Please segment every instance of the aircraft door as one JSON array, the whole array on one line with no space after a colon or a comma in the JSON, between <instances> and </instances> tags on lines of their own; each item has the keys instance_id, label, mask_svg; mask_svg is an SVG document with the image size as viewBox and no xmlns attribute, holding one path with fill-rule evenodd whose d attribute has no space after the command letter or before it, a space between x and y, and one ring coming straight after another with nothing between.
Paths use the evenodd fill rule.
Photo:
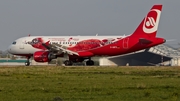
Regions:
<instances>
[{"instance_id":1,"label":"aircraft door","mask_svg":"<svg viewBox=\"0 0 180 101\"><path fill-rule=\"evenodd\" d=\"M24 49L24 46L25 40L22 40L20 44L19 43L19 48L22 49Z\"/></svg>"},{"instance_id":2,"label":"aircraft door","mask_svg":"<svg viewBox=\"0 0 180 101\"><path fill-rule=\"evenodd\" d=\"M128 49L129 47L129 38L124 38L123 41L123 47L124 49Z\"/></svg>"}]
</instances>

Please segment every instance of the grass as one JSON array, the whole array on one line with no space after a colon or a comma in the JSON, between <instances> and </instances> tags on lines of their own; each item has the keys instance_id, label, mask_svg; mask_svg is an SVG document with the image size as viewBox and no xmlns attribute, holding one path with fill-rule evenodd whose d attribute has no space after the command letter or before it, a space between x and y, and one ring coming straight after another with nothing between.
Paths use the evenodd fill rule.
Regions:
<instances>
[{"instance_id":1,"label":"grass","mask_svg":"<svg viewBox=\"0 0 180 101\"><path fill-rule=\"evenodd\" d=\"M180 67L69 67L39 66L35 66L25 67L21 66L19 67L0 67L0 101L180 101Z\"/></svg>"}]
</instances>

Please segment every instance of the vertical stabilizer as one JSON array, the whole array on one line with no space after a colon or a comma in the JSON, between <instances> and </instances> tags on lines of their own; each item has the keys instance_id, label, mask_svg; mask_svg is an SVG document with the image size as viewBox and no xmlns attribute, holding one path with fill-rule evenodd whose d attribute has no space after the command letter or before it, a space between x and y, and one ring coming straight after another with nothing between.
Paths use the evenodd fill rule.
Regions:
<instances>
[{"instance_id":1,"label":"vertical stabilizer","mask_svg":"<svg viewBox=\"0 0 180 101\"><path fill-rule=\"evenodd\" d=\"M156 37L156 35L158 28L160 18L162 9L162 5L154 5L150 10L146 16L142 21L138 27L132 35L133 36L147 37L151 38L149 37Z\"/></svg>"}]
</instances>

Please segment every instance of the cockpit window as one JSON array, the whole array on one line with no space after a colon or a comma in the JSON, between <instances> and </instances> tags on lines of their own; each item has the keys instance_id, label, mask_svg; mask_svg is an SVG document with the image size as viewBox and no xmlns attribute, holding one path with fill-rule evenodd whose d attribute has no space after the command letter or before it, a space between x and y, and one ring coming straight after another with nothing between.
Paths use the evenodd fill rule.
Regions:
<instances>
[{"instance_id":1,"label":"cockpit window","mask_svg":"<svg viewBox=\"0 0 180 101\"><path fill-rule=\"evenodd\" d=\"M32 40L32 44L35 44L39 42L40 41L36 38Z\"/></svg>"},{"instance_id":2,"label":"cockpit window","mask_svg":"<svg viewBox=\"0 0 180 101\"><path fill-rule=\"evenodd\" d=\"M15 41L11 44L15 45L17 43Z\"/></svg>"}]
</instances>

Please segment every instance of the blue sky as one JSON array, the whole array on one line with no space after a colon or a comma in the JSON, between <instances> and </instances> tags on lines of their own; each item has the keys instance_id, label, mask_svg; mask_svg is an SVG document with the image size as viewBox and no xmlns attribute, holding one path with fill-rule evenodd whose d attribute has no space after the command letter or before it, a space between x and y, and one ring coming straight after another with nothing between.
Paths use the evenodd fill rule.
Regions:
<instances>
[{"instance_id":1,"label":"blue sky","mask_svg":"<svg viewBox=\"0 0 180 101\"><path fill-rule=\"evenodd\" d=\"M166 38L168 40L173 39L177 39L177 41L171 42L167 42L167 44L174 45L180 42L180 19L179 21L180 15L179 11L180 9L180 0L120 0L0 0L0 36L1 34L0 41L0 50L6 50L11 43L17 38L27 36L28 34L35 35L80 35L96 35L97 33L100 35L127 35L132 33L136 28L145 16L151 7L155 4L163 4L163 9L161 17L157 36Z\"/></svg>"}]
</instances>

